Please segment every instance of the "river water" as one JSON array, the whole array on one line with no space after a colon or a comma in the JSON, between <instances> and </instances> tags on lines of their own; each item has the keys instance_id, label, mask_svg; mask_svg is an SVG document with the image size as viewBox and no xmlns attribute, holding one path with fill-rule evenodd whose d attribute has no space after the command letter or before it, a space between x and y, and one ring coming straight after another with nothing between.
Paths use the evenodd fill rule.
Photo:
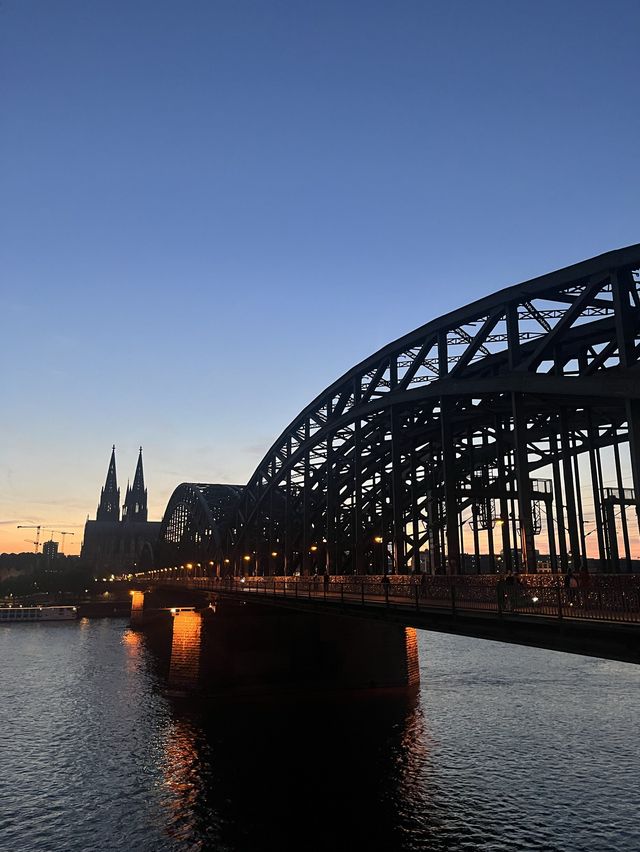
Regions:
<instances>
[{"instance_id":1,"label":"river water","mask_svg":"<svg viewBox=\"0 0 640 852\"><path fill-rule=\"evenodd\" d=\"M219 852L252 852L256 850L501 850L640 850L639 666L433 633L419 633L422 686L414 700L360 695L331 699L309 698L193 704L167 695L161 667L142 635L132 632L124 620L85 620L71 624L3 625L0 629L1 700L0 705L0 850L42 852L215 850Z\"/></svg>"}]
</instances>

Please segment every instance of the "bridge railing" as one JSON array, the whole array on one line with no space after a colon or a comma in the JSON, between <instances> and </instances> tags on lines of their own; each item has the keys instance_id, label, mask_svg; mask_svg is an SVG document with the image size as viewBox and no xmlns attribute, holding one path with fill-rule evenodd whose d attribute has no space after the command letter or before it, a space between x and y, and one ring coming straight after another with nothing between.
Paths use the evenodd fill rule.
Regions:
<instances>
[{"instance_id":1,"label":"bridge railing","mask_svg":"<svg viewBox=\"0 0 640 852\"><path fill-rule=\"evenodd\" d=\"M500 579L492 583L477 583L475 578L456 576L425 577L420 578L332 577L326 583L322 577L307 578L293 577L194 578L187 581L174 579L175 584L217 591L235 592L240 594L308 599L402 609L431 610L448 610L452 612L484 612L506 617L519 614L532 616L640 623L640 584L621 581L571 588L559 577L537 583L530 574L526 580L518 578L512 583Z\"/></svg>"}]
</instances>

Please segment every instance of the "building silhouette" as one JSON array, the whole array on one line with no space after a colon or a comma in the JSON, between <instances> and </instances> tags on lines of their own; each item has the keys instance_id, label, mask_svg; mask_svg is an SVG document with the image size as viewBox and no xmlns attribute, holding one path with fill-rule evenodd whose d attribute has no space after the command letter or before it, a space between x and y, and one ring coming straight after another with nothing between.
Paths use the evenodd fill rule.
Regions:
<instances>
[{"instance_id":1,"label":"building silhouette","mask_svg":"<svg viewBox=\"0 0 640 852\"><path fill-rule=\"evenodd\" d=\"M147 492L145 487L141 446L132 486L128 483L120 517L120 490L117 484L116 461L114 444L109 464L105 484L101 492L95 520L87 520L84 531L84 538L81 554L82 559L93 566L94 571L117 574L133 572L139 564L143 566L152 564L154 546L158 536L160 521L148 521Z\"/></svg>"},{"instance_id":2,"label":"building silhouette","mask_svg":"<svg viewBox=\"0 0 640 852\"><path fill-rule=\"evenodd\" d=\"M42 551L45 561L49 563L56 559L58 555L58 543L52 539L43 543Z\"/></svg>"}]
</instances>

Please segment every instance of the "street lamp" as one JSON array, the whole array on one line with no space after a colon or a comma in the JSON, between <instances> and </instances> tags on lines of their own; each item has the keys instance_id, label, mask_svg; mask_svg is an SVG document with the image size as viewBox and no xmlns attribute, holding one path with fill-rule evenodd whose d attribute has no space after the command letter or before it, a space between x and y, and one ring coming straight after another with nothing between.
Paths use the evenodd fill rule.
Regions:
<instances>
[{"instance_id":1,"label":"street lamp","mask_svg":"<svg viewBox=\"0 0 640 852\"><path fill-rule=\"evenodd\" d=\"M379 568L381 573L386 575L387 571L386 570L386 566L383 562L384 552L382 548L380 548L380 554L379 558L380 562ZM375 535L373 540L376 545L382 545L384 541L383 537L379 535Z\"/></svg>"},{"instance_id":2,"label":"street lamp","mask_svg":"<svg viewBox=\"0 0 640 852\"><path fill-rule=\"evenodd\" d=\"M315 556L318 551L318 546L314 544L310 546L309 551L312 556L311 561L311 567L313 575L317 575L317 562Z\"/></svg>"}]
</instances>

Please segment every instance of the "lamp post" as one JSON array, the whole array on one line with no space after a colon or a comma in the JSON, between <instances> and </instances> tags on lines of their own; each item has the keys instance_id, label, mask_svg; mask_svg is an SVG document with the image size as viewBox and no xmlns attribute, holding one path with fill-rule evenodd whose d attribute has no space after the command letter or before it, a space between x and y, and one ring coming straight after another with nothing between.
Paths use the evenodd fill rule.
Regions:
<instances>
[{"instance_id":1,"label":"lamp post","mask_svg":"<svg viewBox=\"0 0 640 852\"><path fill-rule=\"evenodd\" d=\"M376 557L375 562L379 562L379 565L373 567L379 567L380 573L386 575L387 571L386 561L384 558L384 548L379 546L384 545L384 540L382 536L376 535L373 540L375 545L378 545L378 548L374 549L374 553ZM378 550L379 552L379 558L378 555Z\"/></svg>"},{"instance_id":2,"label":"lamp post","mask_svg":"<svg viewBox=\"0 0 640 852\"><path fill-rule=\"evenodd\" d=\"M318 545L312 544L309 549L310 554L311 556L312 574L315 575L317 574L317 562L316 555L318 551Z\"/></svg>"}]
</instances>

